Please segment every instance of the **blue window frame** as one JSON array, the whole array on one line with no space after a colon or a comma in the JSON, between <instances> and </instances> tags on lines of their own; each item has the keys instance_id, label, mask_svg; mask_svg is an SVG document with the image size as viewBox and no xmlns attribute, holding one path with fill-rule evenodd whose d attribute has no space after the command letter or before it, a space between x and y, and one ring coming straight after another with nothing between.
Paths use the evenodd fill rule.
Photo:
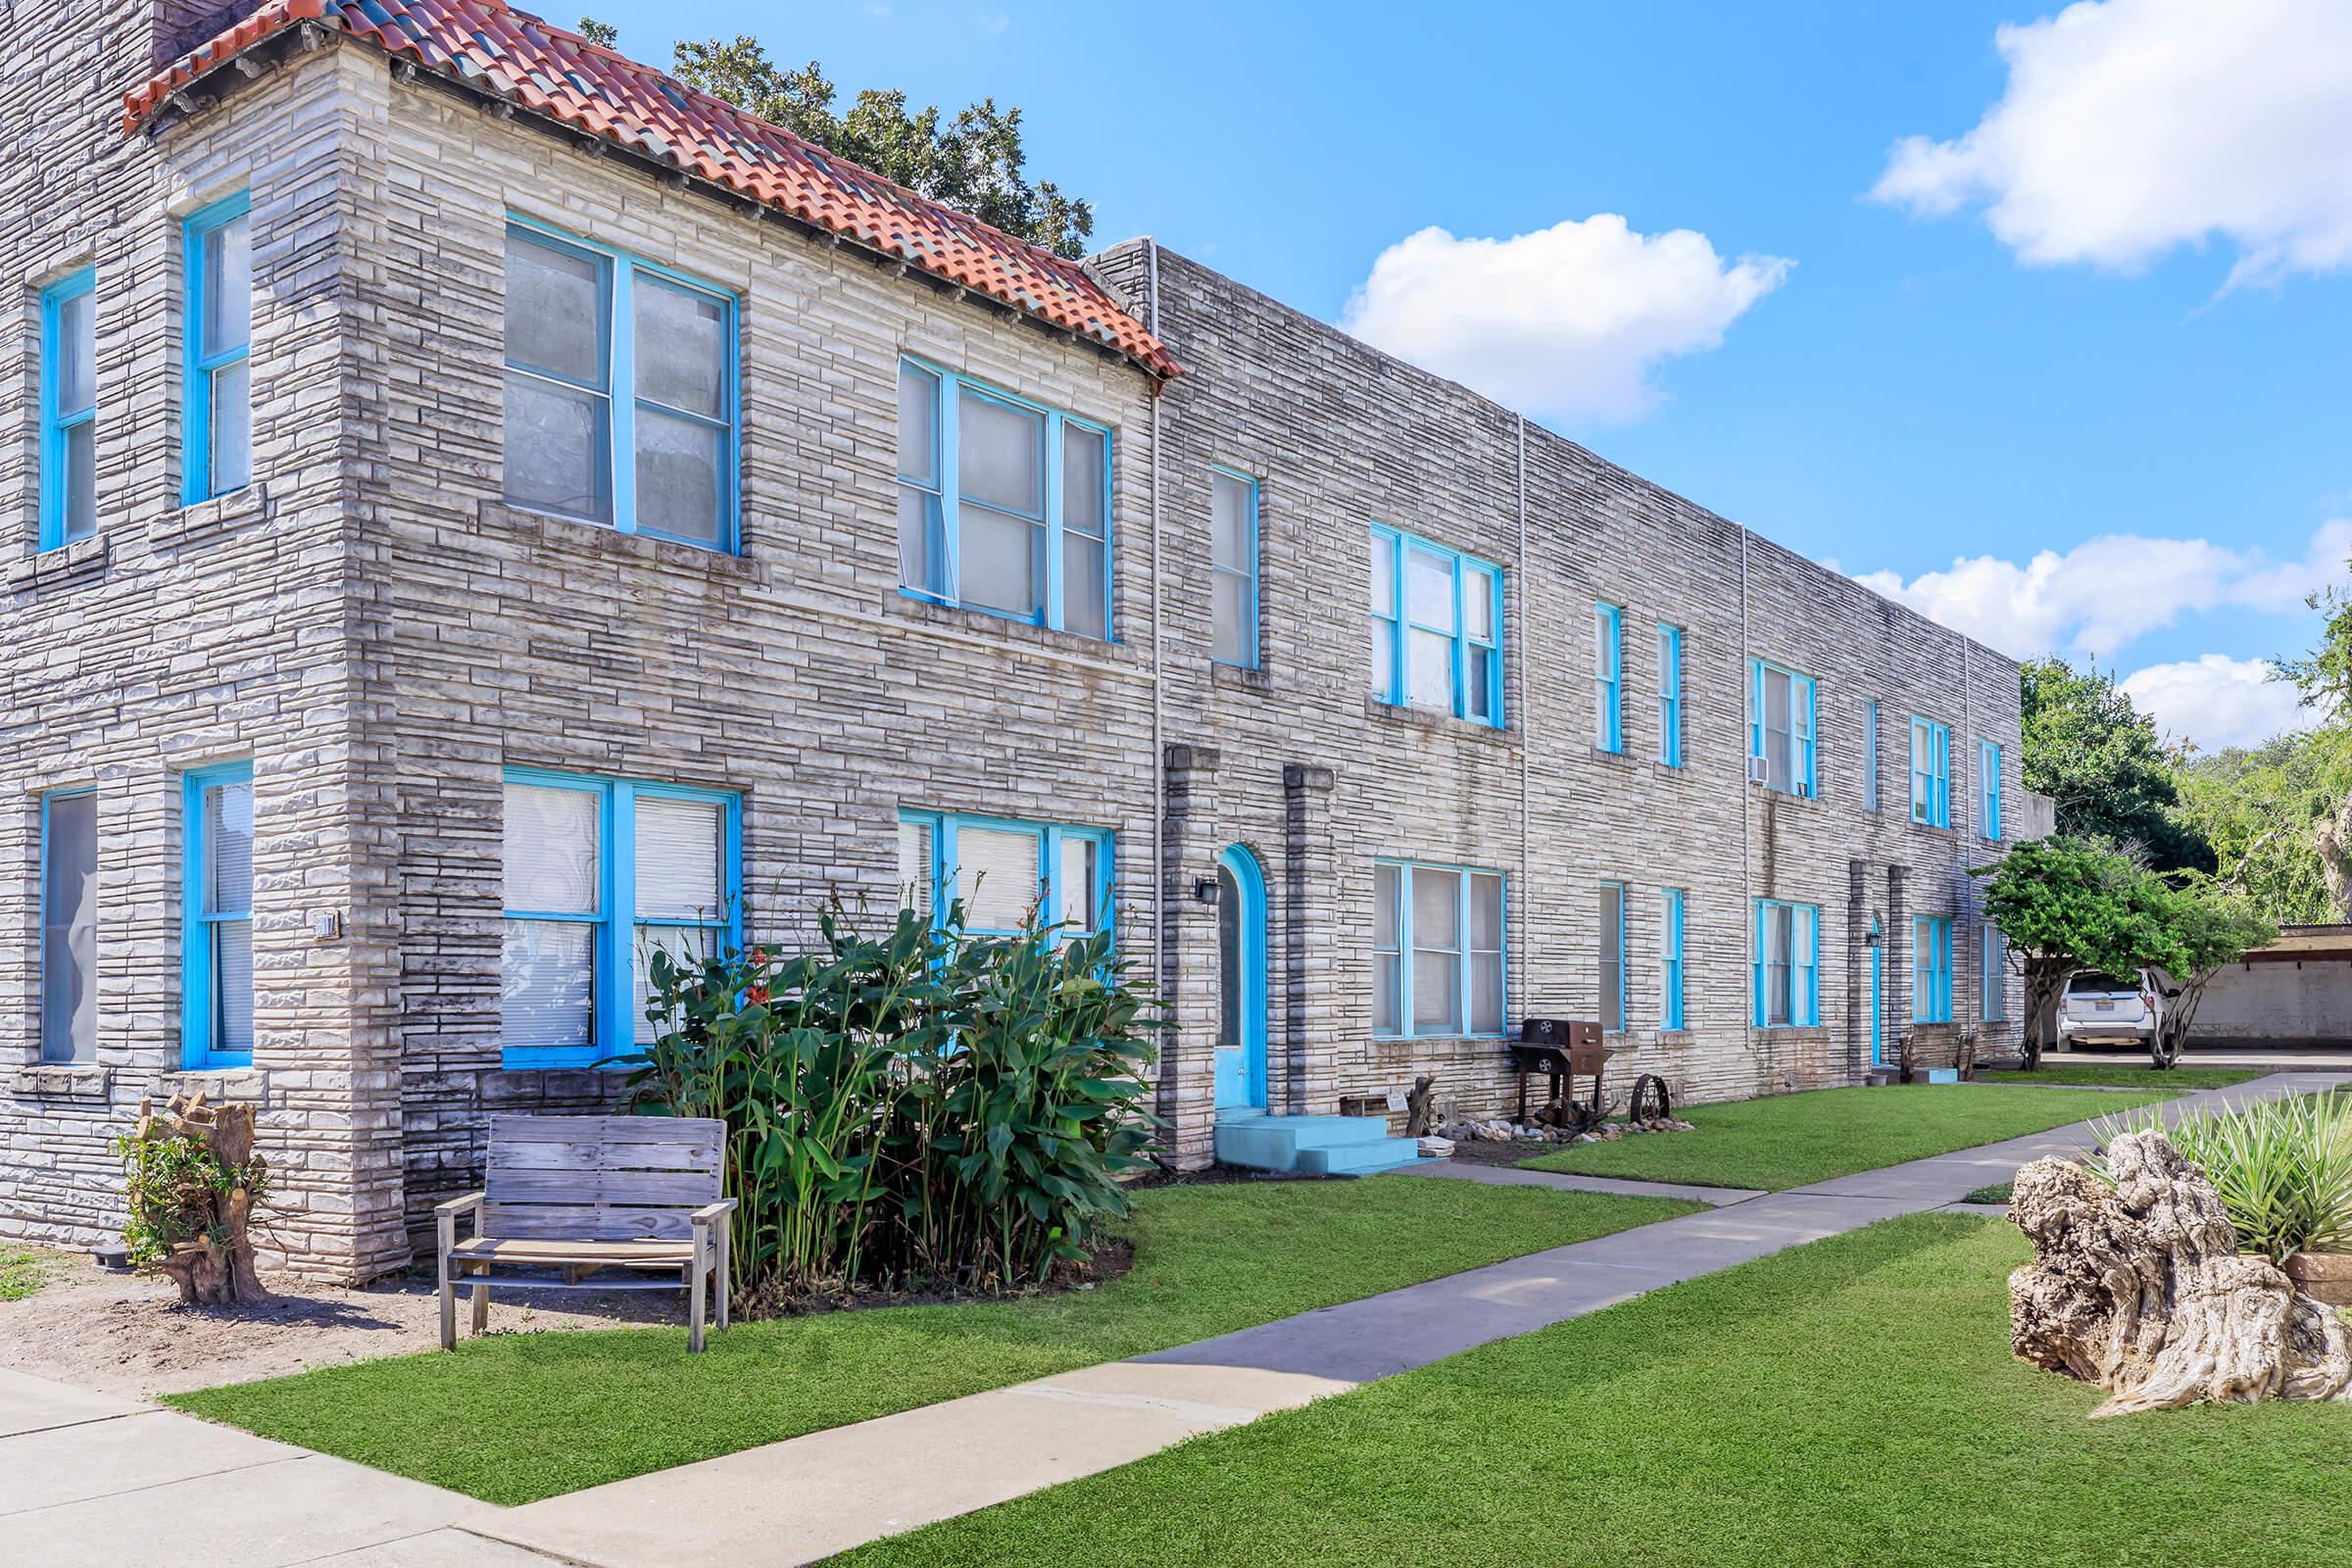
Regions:
<instances>
[{"instance_id":1,"label":"blue window frame","mask_svg":"<svg viewBox=\"0 0 2352 1568\"><path fill-rule=\"evenodd\" d=\"M2007 949L2004 935L1990 919L1984 919L1980 926L1980 959L1981 1022L2001 1022L2006 1020L2006 964Z\"/></svg>"},{"instance_id":2,"label":"blue window frame","mask_svg":"<svg viewBox=\"0 0 2352 1568\"><path fill-rule=\"evenodd\" d=\"M1950 735L1948 725L1916 715L1911 718L1911 821L1942 829L1950 827L1950 794L1949 790Z\"/></svg>"},{"instance_id":3,"label":"blue window frame","mask_svg":"<svg viewBox=\"0 0 2352 1568\"><path fill-rule=\"evenodd\" d=\"M254 1048L253 887L256 816L252 762L236 761L188 771L182 778L182 1061L190 1069L250 1066Z\"/></svg>"},{"instance_id":4,"label":"blue window frame","mask_svg":"<svg viewBox=\"0 0 2352 1568\"><path fill-rule=\"evenodd\" d=\"M1622 613L1619 607L1604 602L1595 605L1594 635L1595 749L1617 754L1623 750L1623 662Z\"/></svg>"},{"instance_id":5,"label":"blue window frame","mask_svg":"<svg viewBox=\"0 0 2352 1568\"><path fill-rule=\"evenodd\" d=\"M658 949L686 964L741 947L741 798L732 792L511 767L504 775L504 930L501 965L503 1063L511 1068L614 1064L654 1039L657 1026L647 1017L652 954Z\"/></svg>"},{"instance_id":6,"label":"blue window frame","mask_svg":"<svg viewBox=\"0 0 2352 1568\"><path fill-rule=\"evenodd\" d=\"M40 960L41 1060L56 1062L88 1062L96 1059L96 986L97 798L91 790L47 792L41 800Z\"/></svg>"},{"instance_id":7,"label":"blue window frame","mask_svg":"<svg viewBox=\"0 0 2352 1568\"><path fill-rule=\"evenodd\" d=\"M1685 1027L1685 975L1684 971L1685 891L1669 887L1662 892L1660 933L1661 992L1658 1026L1663 1030L1674 1031Z\"/></svg>"},{"instance_id":8,"label":"blue window frame","mask_svg":"<svg viewBox=\"0 0 2352 1568\"><path fill-rule=\"evenodd\" d=\"M1243 667L1259 665L1259 572L1260 551L1258 529L1259 481L1238 471L1215 465L1210 471L1211 501L1212 656L1217 662Z\"/></svg>"},{"instance_id":9,"label":"blue window frame","mask_svg":"<svg viewBox=\"0 0 2352 1568\"><path fill-rule=\"evenodd\" d=\"M1373 1034L1380 1036L1494 1037L1502 1035L1507 1001L1504 954L1505 881L1501 874L1473 867L1383 859L1374 865L1374 972Z\"/></svg>"},{"instance_id":10,"label":"blue window frame","mask_svg":"<svg viewBox=\"0 0 2352 1568\"><path fill-rule=\"evenodd\" d=\"M1661 623L1657 627L1658 695L1657 700L1658 745L1657 761L1669 768L1683 766L1683 628Z\"/></svg>"},{"instance_id":11,"label":"blue window frame","mask_svg":"<svg viewBox=\"0 0 2352 1568\"><path fill-rule=\"evenodd\" d=\"M1980 832L1985 841L1998 842L2002 836L2001 809L2001 749L1997 743L1981 739L1979 750L1980 803Z\"/></svg>"},{"instance_id":12,"label":"blue window frame","mask_svg":"<svg viewBox=\"0 0 2352 1568\"><path fill-rule=\"evenodd\" d=\"M1495 727L1503 726L1499 631L1502 612L1500 567L1377 522L1370 526L1371 695L1382 703L1436 710Z\"/></svg>"},{"instance_id":13,"label":"blue window frame","mask_svg":"<svg viewBox=\"0 0 2352 1568\"><path fill-rule=\"evenodd\" d=\"M1880 729L1880 706L1877 700L1866 700L1863 706L1862 722L1863 735L1862 805L1864 810L1875 813L1882 809L1879 773Z\"/></svg>"},{"instance_id":14,"label":"blue window frame","mask_svg":"<svg viewBox=\"0 0 2352 1568\"><path fill-rule=\"evenodd\" d=\"M1627 966L1626 962L1627 888L1623 882L1603 881L1599 887L1599 916L1598 1017L1605 1029L1621 1031L1626 1027Z\"/></svg>"},{"instance_id":15,"label":"blue window frame","mask_svg":"<svg viewBox=\"0 0 2352 1568\"><path fill-rule=\"evenodd\" d=\"M48 550L93 535L96 529L95 437L96 431L95 269L87 266L41 290L39 549Z\"/></svg>"},{"instance_id":16,"label":"blue window frame","mask_svg":"<svg viewBox=\"0 0 2352 1568\"><path fill-rule=\"evenodd\" d=\"M739 472L738 303L734 294L624 253L510 215L506 242L504 327L505 498L519 507L728 553L736 551Z\"/></svg>"},{"instance_id":17,"label":"blue window frame","mask_svg":"<svg viewBox=\"0 0 2352 1568\"><path fill-rule=\"evenodd\" d=\"M191 213L182 222L183 290L182 501L190 505L243 488L251 482L251 344L252 270L249 193L237 192Z\"/></svg>"},{"instance_id":18,"label":"blue window frame","mask_svg":"<svg viewBox=\"0 0 2352 1568\"><path fill-rule=\"evenodd\" d=\"M902 591L912 597L967 608L1098 639L1110 639L1112 442L1109 428L913 359L904 359L899 375L898 522Z\"/></svg>"},{"instance_id":19,"label":"blue window frame","mask_svg":"<svg viewBox=\"0 0 2352 1568\"><path fill-rule=\"evenodd\" d=\"M964 929L977 934L1014 935L1035 916L1039 924L1058 926L1068 935L1094 934L1105 928L1112 918L1112 834L1106 829L941 811L902 810L898 824L899 876L902 905L942 922L955 899L964 902Z\"/></svg>"},{"instance_id":20,"label":"blue window frame","mask_svg":"<svg viewBox=\"0 0 2352 1568\"><path fill-rule=\"evenodd\" d=\"M1913 1021L1923 1023L1948 1023L1952 1020L1951 921L1949 917L1918 916L1913 919Z\"/></svg>"},{"instance_id":21,"label":"blue window frame","mask_svg":"<svg viewBox=\"0 0 2352 1568\"><path fill-rule=\"evenodd\" d=\"M1812 678L1753 657L1749 662L1749 756L1764 762L1762 784L1775 791L1811 798L1816 796L1816 685Z\"/></svg>"},{"instance_id":22,"label":"blue window frame","mask_svg":"<svg viewBox=\"0 0 2352 1568\"><path fill-rule=\"evenodd\" d=\"M1819 1025L1818 967L1819 906L1777 900L1755 901L1753 1021L1757 1027L1806 1027Z\"/></svg>"}]
</instances>

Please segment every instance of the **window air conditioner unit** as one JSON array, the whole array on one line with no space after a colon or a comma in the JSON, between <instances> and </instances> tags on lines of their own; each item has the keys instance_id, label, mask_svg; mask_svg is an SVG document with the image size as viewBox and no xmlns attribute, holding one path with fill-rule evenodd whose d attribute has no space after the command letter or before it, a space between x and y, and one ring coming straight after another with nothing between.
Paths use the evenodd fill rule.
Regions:
<instances>
[{"instance_id":1,"label":"window air conditioner unit","mask_svg":"<svg viewBox=\"0 0 2352 1568\"><path fill-rule=\"evenodd\" d=\"M1762 785L1768 782L1769 774L1769 765L1767 758L1752 756L1747 760L1747 778L1750 783Z\"/></svg>"}]
</instances>

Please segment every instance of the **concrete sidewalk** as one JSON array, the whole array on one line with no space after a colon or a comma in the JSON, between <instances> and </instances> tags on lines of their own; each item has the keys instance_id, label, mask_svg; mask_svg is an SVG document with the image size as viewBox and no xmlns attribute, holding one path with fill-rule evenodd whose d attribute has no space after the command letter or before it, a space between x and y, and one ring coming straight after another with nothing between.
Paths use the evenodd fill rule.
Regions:
<instances>
[{"instance_id":1,"label":"concrete sidewalk","mask_svg":"<svg viewBox=\"0 0 2352 1568\"><path fill-rule=\"evenodd\" d=\"M1938 1209L1980 1213L1959 1201L1973 1189L2005 1181L2029 1158L2082 1152L2091 1124L2082 1124L1778 1193L1685 1187L1433 1160L1414 1172L1430 1178L1696 1198L1713 1208L1188 1345L665 1470L509 1509L167 1411L0 1371L0 1535L7 1561L98 1568L318 1563L344 1568L676 1568L810 1562L863 1543L1131 1462L1191 1437L1225 1429L1489 1343L1585 1315L1657 1289L1897 1215ZM2342 1073L2298 1072L2184 1097L2165 1109L2238 1103L2345 1084Z\"/></svg>"}]
</instances>

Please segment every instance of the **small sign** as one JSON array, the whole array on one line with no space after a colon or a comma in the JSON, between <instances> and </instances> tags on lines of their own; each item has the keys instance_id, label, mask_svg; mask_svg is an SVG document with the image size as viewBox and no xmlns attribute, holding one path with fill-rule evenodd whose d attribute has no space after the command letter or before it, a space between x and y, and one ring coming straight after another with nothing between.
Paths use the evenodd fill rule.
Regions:
<instances>
[{"instance_id":1,"label":"small sign","mask_svg":"<svg viewBox=\"0 0 2352 1568\"><path fill-rule=\"evenodd\" d=\"M1393 1112L1405 1110L1407 1106L1407 1097L1403 1091L1391 1089L1386 1096L1387 1109Z\"/></svg>"}]
</instances>

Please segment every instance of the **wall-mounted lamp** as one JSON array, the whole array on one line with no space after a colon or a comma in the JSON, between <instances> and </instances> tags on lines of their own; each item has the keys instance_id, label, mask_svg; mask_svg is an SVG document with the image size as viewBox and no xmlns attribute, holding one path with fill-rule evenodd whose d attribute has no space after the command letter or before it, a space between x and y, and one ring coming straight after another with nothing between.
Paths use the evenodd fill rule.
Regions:
<instances>
[{"instance_id":1,"label":"wall-mounted lamp","mask_svg":"<svg viewBox=\"0 0 2352 1568\"><path fill-rule=\"evenodd\" d=\"M1196 902L1212 906L1218 903L1219 896L1217 879L1213 877L1203 877L1196 880L1193 887L1192 894Z\"/></svg>"}]
</instances>

